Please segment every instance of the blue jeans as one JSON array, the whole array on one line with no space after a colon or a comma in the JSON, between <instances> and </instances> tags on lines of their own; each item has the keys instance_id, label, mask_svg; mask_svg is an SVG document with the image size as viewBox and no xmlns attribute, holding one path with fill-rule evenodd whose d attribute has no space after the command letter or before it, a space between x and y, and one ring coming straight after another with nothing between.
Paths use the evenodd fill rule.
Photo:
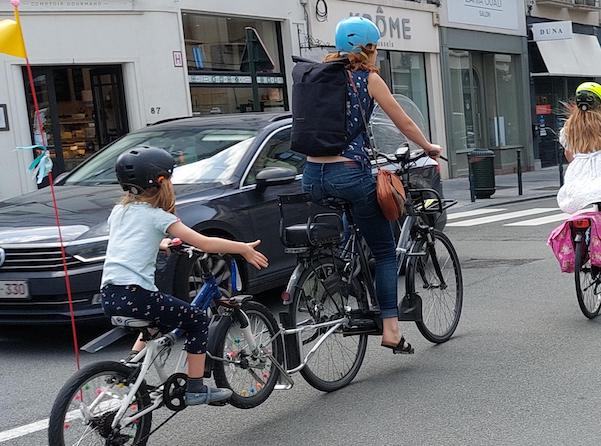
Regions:
<instances>
[{"instance_id":1,"label":"blue jeans","mask_svg":"<svg viewBox=\"0 0 601 446\"><path fill-rule=\"evenodd\" d=\"M303 174L303 190L310 194L312 201L318 202L329 196L346 200L351 204L353 218L371 250L376 260L376 272L375 283L377 296L382 318L397 317L397 271L394 238L391 225L384 217L377 202L375 179L369 167L350 160L348 162L326 163L317 163L307 162Z\"/></svg>"}]
</instances>

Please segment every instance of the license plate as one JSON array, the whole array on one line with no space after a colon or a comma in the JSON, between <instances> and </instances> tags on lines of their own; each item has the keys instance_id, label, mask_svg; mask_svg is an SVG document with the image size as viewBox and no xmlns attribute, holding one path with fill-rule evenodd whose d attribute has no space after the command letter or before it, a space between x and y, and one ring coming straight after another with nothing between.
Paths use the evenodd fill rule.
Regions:
<instances>
[{"instance_id":1,"label":"license plate","mask_svg":"<svg viewBox=\"0 0 601 446\"><path fill-rule=\"evenodd\" d=\"M24 299L29 297L29 293L27 281L0 281L0 299Z\"/></svg>"}]
</instances>

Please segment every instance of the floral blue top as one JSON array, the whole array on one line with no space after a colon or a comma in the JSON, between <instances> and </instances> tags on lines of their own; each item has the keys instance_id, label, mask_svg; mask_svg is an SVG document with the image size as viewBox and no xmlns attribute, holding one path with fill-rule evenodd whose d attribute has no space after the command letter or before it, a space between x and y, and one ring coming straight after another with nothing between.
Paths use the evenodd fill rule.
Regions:
<instances>
[{"instance_id":1,"label":"floral blue top","mask_svg":"<svg viewBox=\"0 0 601 446\"><path fill-rule=\"evenodd\" d=\"M360 100L368 123L374 107L374 100L370 96L367 88L369 71L354 71L351 73L357 89L358 97L351 85L347 85L348 98L347 99L347 135L352 136L360 127L364 127L361 111L359 107ZM351 141L347 149L342 152L342 156L359 162L366 165L370 165L370 158L366 151L368 143L368 135L365 128L362 132Z\"/></svg>"}]
</instances>

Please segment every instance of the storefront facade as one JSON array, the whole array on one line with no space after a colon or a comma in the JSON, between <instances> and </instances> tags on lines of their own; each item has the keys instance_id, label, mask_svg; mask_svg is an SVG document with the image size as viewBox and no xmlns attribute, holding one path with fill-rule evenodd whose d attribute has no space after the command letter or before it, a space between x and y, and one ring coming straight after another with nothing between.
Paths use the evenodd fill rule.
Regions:
<instances>
[{"instance_id":1,"label":"storefront facade","mask_svg":"<svg viewBox=\"0 0 601 446\"><path fill-rule=\"evenodd\" d=\"M406 1L404 7L395 7L399 2L384 1L377 4L365 2L337 0L327 0L327 9L323 10L323 3L310 0L306 6L308 21L307 33L301 36L301 55L319 60L328 52L334 50L334 39L336 24L343 19L350 16L363 16L373 21L380 28L381 37L378 49L378 62L381 75L393 93L405 95L415 102L425 119L426 130L430 139L445 146L445 126L442 102L441 66L439 60L440 43L437 21L439 7L427 3L410 5Z\"/></svg>"},{"instance_id":2,"label":"storefront facade","mask_svg":"<svg viewBox=\"0 0 601 446\"><path fill-rule=\"evenodd\" d=\"M299 54L298 32L304 25L302 7L294 2L267 0L258 3L236 0L231 1L157 0L65 1L22 0L21 5L22 24L27 44L49 149L53 158L55 175L72 169L107 144L130 131L167 119L193 115L255 111L282 111L288 109L292 53ZM0 178L0 200L34 190L38 187L26 171L34 154L14 148L41 142L41 131L33 118L32 98L22 60L0 54L0 108L4 103L6 125L0 128L0 151L3 174ZM11 16L10 4L0 6L0 15L7 19Z\"/></svg>"},{"instance_id":3,"label":"storefront facade","mask_svg":"<svg viewBox=\"0 0 601 446\"><path fill-rule=\"evenodd\" d=\"M582 82L599 80L601 76L601 46L599 42L600 31L599 24L601 6L595 1L580 2L561 8L553 2L543 0L528 11L527 22L529 30L529 57L531 77L531 108L534 127L534 155L542 167L557 165L562 157L557 144L555 135L560 131L567 117L567 103L573 99L577 86Z\"/></svg>"},{"instance_id":4,"label":"storefront facade","mask_svg":"<svg viewBox=\"0 0 601 446\"><path fill-rule=\"evenodd\" d=\"M523 169L534 168L530 119L529 80L526 29L524 15L524 2L520 0L507 0L502 2L493 0L449 0L441 9L441 57L443 69L444 98L448 148L451 176L467 175L467 153L476 148L485 148L495 151L495 168L498 173L509 173L516 169L517 150L521 151Z\"/></svg>"}]
</instances>

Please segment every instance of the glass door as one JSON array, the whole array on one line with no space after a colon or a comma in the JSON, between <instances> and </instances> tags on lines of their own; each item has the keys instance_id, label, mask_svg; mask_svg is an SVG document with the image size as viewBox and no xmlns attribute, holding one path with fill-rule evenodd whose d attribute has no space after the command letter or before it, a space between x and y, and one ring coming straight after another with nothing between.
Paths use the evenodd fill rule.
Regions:
<instances>
[{"instance_id":1,"label":"glass door","mask_svg":"<svg viewBox=\"0 0 601 446\"><path fill-rule=\"evenodd\" d=\"M119 138L123 135L128 132L128 125L125 105L121 67L107 67L90 70L96 123L96 129L100 147L104 146Z\"/></svg>"},{"instance_id":2,"label":"glass door","mask_svg":"<svg viewBox=\"0 0 601 446\"><path fill-rule=\"evenodd\" d=\"M32 92L30 91L27 73L23 67L26 97L31 134L31 139L33 144L43 145L42 130L46 133L46 145L48 149L54 165L53 170L55 176L61 173L65 170L63 156L60 144L60 135L57 128L52 124L57 121L56 96L51 70L44 68L32 67L34 83L41 117L41 129L35 114ZM39 187L43 187L47 185L47 179ZM33 156L36 157L40 152L34 151Z\"/></svg>"}]
</instances>

